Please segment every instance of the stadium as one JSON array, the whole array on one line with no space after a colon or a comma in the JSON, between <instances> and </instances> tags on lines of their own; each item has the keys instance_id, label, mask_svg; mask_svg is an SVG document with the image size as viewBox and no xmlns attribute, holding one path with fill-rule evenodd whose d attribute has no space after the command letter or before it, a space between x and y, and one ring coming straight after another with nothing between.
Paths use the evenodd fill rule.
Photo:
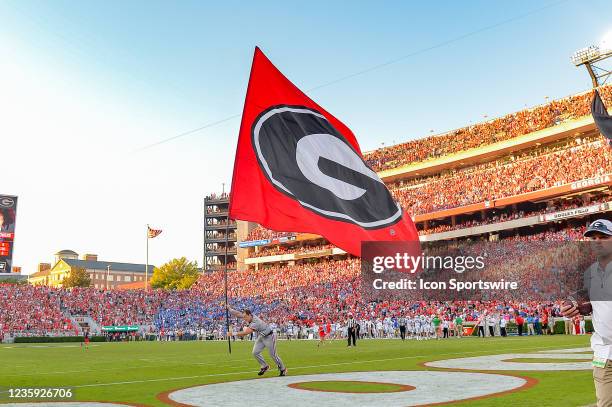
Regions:
<instances>
[{"instance_id":1,"label":"stadium","mask_svg":"<svg viewBox=\"0 0 612 407\"><path fill-rule=\"evenodd\" d=\"M44 164L27 162L37 181L0 197L0 406L42 406L375 406L498 405L612 407L612 292L612 250L606 242L612 238L612 114L611 70L601 67L612 60L612 33L602 45L585 48L572 55L573 68L587 69L593 88L472 122L466 113L471 95L449 98L464 127L425 135L407 134L385 146L383 134L375 135L377 148L363 151L352 130L311 98L318 90L442 48L557 7L559 2L504 20L306 90L295 84L255 45L242 112L136 149L125 158L98 137L60 138L88 110L94 110L94 100L82 111L73 108L64 118L55 111L44 120L58 139L24 143L46 151ZM145 65L157 71L151 78L138 74L120 94L128 115L111 103L102 105L99 118L110 118L113 126L87 121L92 133L129 140L119 127L145 127L154 110L128 110L132 98L140 104L166 88L189 89L179 77L166 82L169 61L129 58L143 44L170 44L181 52L196 53L188 42L171 41L201 32L185 22L179 37L172 29L158 37L174 15L161 5L145 10L161 19L152 31L137 18L124 24L131 44L117 53L96 46L100 38L125 38L99 25L83 36L102 57L71 47L69 53L90 61L125 61L125 74ZM155 156L151 149L240 118L235 156L218 135ZM144 252L143 262L109 261L81 248L100 243L129 259L136 248ZM92 66L88 80L105 76L95 98L112 100L114 76ZM225 59L205 91L231 94ZM42 262L24 272L41 249L71 241L76 246L55 252L53 263ZM187 260L194 237L175 225L196 223L198 261ZM172 226L138 228L132 224L153 216ZM81 41L76 31L56 35L62 41ZM291 69L306 76L315 65L297 64ZM405 107L428 104L410 94ZM134 143L151 143L150 134L143 130ZM232 36L214 43L214 58ZM210 179L223 179L223 188L209 190ZM262 22L298 22L259 15ZM234 163L230 189L224 168ZM33 125L16 114L6 119ZM35 99L22 104L38 112ZM207 188L205 193L192 185L196 179ZM163 110L170 110L171 98L163 100ZM147 242L131 245L135 234ZM365 49L368 40L350 40ZM111 181L98 184L93 174ZM46 30L41 18L32 25ZM197 220L187 209L197 207ZM401 118L388 126L402 127Z\"/></svg>"},{"instance_id":2,"label":"stadium","mask_svg":"<svg viewBox=\"0 0 612 407\"><path fill-rule=\"evenodd\" d=\"M420 372L424 370L436 377L420 386L443 386L481 379L484 387L465 397L477 406L516 402L527 406L542 391L548 395L543 405L585 405L591 402L588 337L592 329L589 317L572 321L560 316L560 303L498 302L363 302L360 293L360 261L318 235L271 231L252 223L227 221L227 193L207 197L206 216L213 217L208 226L221 225L220 232L206 241L211 257L204 272L190 290L102 290L94 288L54 288L41 285L1 284L2 313L2 384L20 387L68 385L84 400L157 405L188 405L197 399L204 405L235 404L219 383L219 393L200 385L252 379L248 365L249 341L232 338L232 355L226 355L225 311L222 305L225 243L229 249L229 299L235 309L249 308L274 324L282 343L278 346L293 374L312 389L351 395L351 400L361 403L355 383L392 381L414 387L414 376L402 378L396 371ZM590 91L457 130L369 152L364 155L405 209L412 213L422 241L459 240L565 241L580 240L591 220L611 217L612 154L590 118ZM454 401L458 390L425 398L417 385L413 398L389 398L389 405L424 400L429 404ZM352 312L359 323L358 347L346 353L347 317ZM407 345L400 340L399 317L422 322L423 330L409 322ZM77 356L84 331L92 332L91 348ZM363 405L373 402L365 394L391 391L373 384L371 390L363 390ZM316 349L319 327L328 329L328 343ZM275 388L256 387L252 390L261 402ZM245 236L234 244L225 242L224 228L232 226L232 237ZM612 86L598 89L606 103L612 103ZM301 393L284 396L298 404L311 402ZM526 338L518 336L516 318L522 316ZM350 373L391 371L390 377ZM475 337L479 322L485 326L485 339ZM195 390L173 393L176 388L202 388L201 397ZM509 377L520 378L517 383L494 383ZM484 374L504 374L491 382ZM327 405L326 397L315 394L317 402ZM560 393L571 386L571 399ZM34 342L60 342L64 344L27 344ZM508 336L500 338L500 323ZM117 332L102 331L112 325ZM328 403L342 402L332 397Z\"/></svg>"}]
</instances>

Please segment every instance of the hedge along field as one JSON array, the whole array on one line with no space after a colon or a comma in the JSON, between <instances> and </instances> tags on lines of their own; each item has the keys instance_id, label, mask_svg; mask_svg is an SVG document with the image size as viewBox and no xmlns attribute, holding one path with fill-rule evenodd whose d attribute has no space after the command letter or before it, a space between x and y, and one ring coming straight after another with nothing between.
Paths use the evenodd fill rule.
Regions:
<instances>
[{"instance_id":1,"label":"hedge along field","mask_svg":"<svg viewBox=\"0 0 612 407\"><path fill-rule=\"evenodd\" d=\"M33 336L31 337L19 337L15 338L15 343L65 343L84 342L84 336L63 336L59 337L43 336ZM102 336L90 336L90 342L106 342L106 337Z\"/></svg>"},{"instance_id":2,"label":"hedge along field","mask_svg":"<svg viewBox=\"0 0 612 407\"><path fill-rule=\"evenodd\" d=\"M251 354L252 342L234 342L232 355L227 354L227 343L222 341L204 342L150 342L94 343L87 351L75 343L55 344L24 344L0 345L0 387L60 386L73 388L75 400L97 400L139 403L156 406L166 405L155 397L161 392L201 384L251 379L256 378L258 366ZM423 370L421 363L434 360L504 353L523 353L588 346L588 336L554 336L495 338L469 338L421 341L377 340L358 341L358 348L347 348L345 341L333 341L318 349L315 341L279 341L278 350L288 367L290 376L337 372L390 370ZM591 370L562 372L525 372L520 374L537 379L539 383L534 388L498 397L472 401L468 405L485 406L512 405L531 406L575 406L592 404L595 400ZM278 374L273 367L265 376Z\"/></svg>"}]
</instances>

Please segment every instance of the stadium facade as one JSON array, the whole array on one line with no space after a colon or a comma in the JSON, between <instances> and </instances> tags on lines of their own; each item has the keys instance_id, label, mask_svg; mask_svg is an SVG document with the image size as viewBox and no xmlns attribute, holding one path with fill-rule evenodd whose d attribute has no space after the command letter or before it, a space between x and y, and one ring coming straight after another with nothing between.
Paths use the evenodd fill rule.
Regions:
<instances>
[{"instance_id":1,"label":"stadium facade","mask_svg":"<svg viewBox=\"0 0 612 407\"><path fill-rule=\"evenodd\" d=\"M204 198L204 242L203 271L210 272L224 268L227 262L228 270L236 270L237 240L237 222L229 220L229 196L225 193L220 194L212 194Z\"/></svg>"}]
</instances>

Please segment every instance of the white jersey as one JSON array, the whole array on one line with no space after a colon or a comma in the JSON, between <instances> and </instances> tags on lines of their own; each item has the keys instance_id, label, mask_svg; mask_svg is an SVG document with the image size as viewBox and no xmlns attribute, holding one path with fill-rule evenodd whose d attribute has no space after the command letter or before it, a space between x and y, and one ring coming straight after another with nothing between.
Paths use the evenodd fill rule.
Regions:
<instances>
[{"instance_id":1,"label":"white jersey","mask_svg":"<svg viewBox=\"0 0 612 407\"><path fill-rule=\"evenodd\" d=\"M269 335L273 330L273 327L272 327L267 323L262 320L258 317L254 315L253 314L251 323L249 323L248 327L255 331L258 335L263 336Z\"/></svg>"},{"instance_id":2,"label":"white jersey","mask_svg":"<svg viewBox=\"0 0 612 407\"><path fill-rule=\"evenodd\" d=\"M421 333L423 328L423 325L421 320L417 318L414 321L414 329L417 334Z\"/></svg>"},{"instance_id":3,"label":"white jersey","mask_svg":"<svg viewBox=\"0 0 612 407\"><path fill-rule=\"evenodd\" d=\"M586 278L590 279L585 282L589 290L589 297L595 299L591 304L593 309L592 316L592 320L594 332L591 338L591 345L595 358L612 359L612 301L610 301L612 288L612 262L608 263L604 271L597 261L587 271Z\"/></svg>"}]
</instances>

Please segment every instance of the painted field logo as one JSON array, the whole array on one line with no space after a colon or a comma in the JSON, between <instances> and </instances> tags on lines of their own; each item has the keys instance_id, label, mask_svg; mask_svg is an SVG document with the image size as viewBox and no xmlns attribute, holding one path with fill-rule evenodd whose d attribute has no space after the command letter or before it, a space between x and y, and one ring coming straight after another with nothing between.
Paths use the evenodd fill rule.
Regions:
<instances>
[{"instance_id":1,"label":"painted field logo","mask_svg":"<svg viewBox=\"0 0 612 407\"><path fill-rule=\"evenodd\" d=\"M323 115L316 111L302 106L290 106L281 105L271 107L259 115L252 128L253 147L262 170L276 189L296 200L303 206L321 215L332 219L353 223L364 228L375 229L382 228L394 223L402 216L401 207L395 203L385 186L376 173L368 167L362 158L340 133L331 124Z\"/></svg>"}]
</instances>

